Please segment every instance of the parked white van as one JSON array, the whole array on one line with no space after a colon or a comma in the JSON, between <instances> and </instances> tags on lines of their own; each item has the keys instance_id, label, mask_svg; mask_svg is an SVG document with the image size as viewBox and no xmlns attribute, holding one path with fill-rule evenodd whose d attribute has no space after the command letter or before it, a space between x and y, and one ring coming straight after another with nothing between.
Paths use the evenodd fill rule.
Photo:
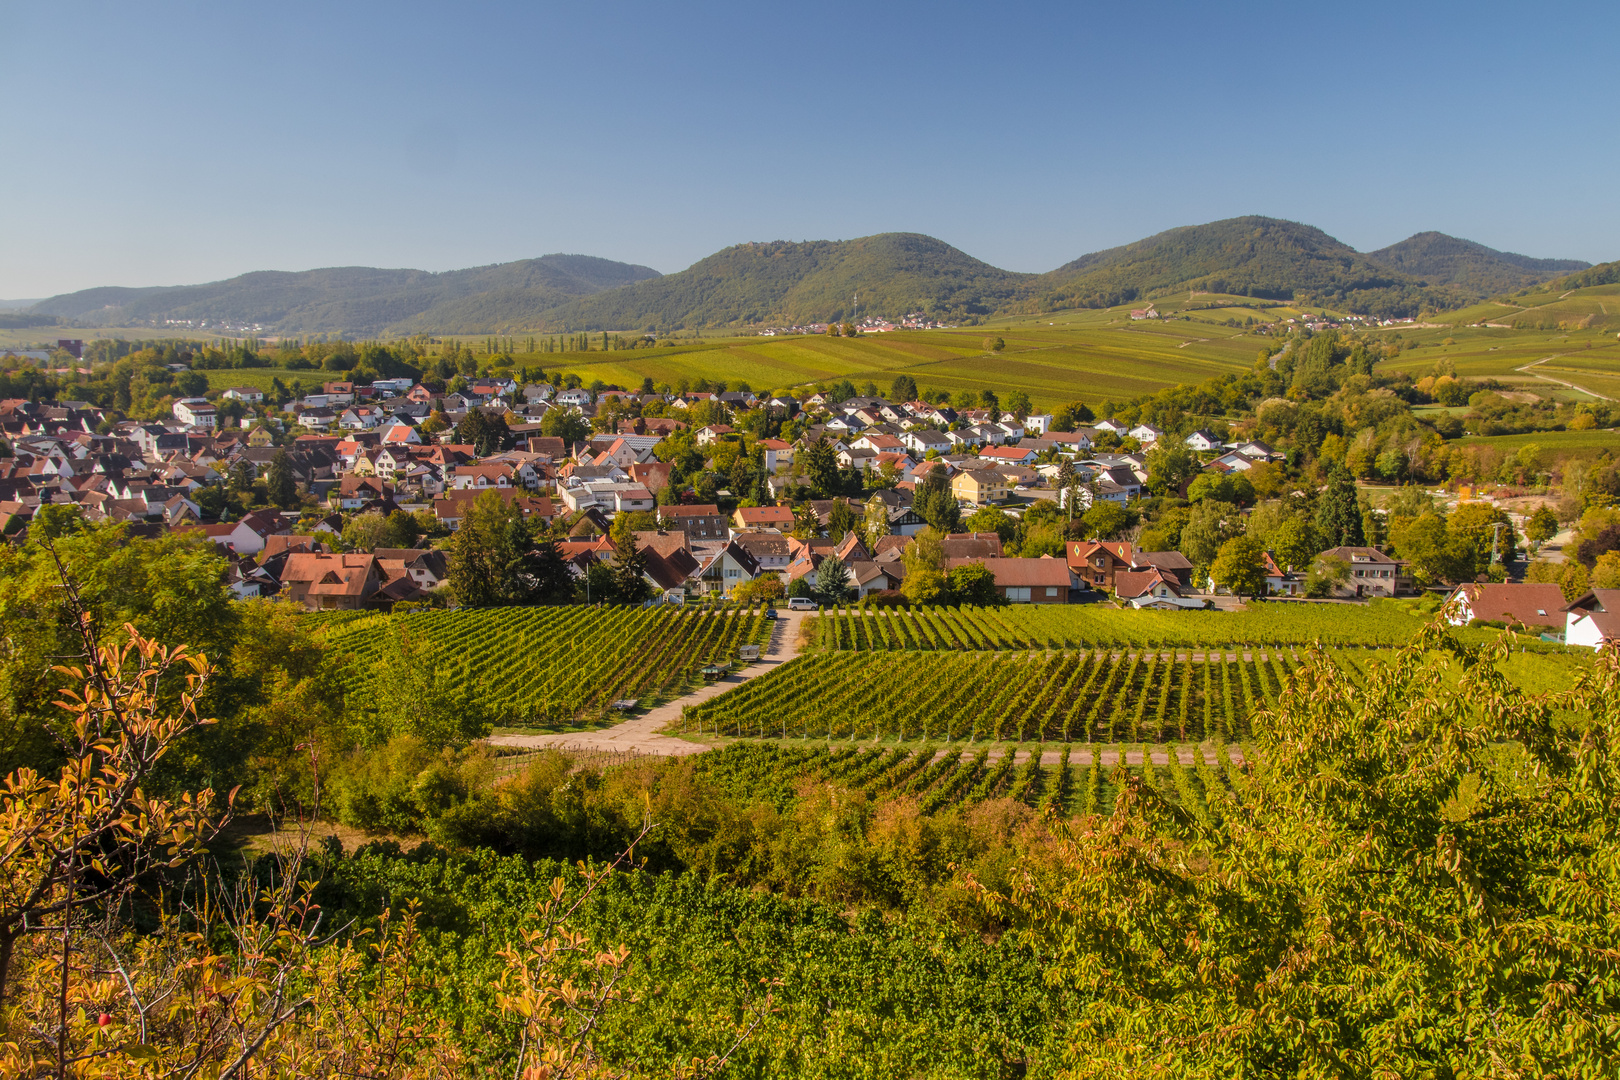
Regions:
<instances>
[{"instance_id":1,"label":"parked white van","mask_svg":"<svg viewBox=\"0 0 1620 1080\"><path fill-rule=\"evenodd\" d=\"M788 610L795 611L801 611L816 610L816 603L811 599L806 597L795 597L789 599L787 604Z\"/></svg>"}]
</instances>

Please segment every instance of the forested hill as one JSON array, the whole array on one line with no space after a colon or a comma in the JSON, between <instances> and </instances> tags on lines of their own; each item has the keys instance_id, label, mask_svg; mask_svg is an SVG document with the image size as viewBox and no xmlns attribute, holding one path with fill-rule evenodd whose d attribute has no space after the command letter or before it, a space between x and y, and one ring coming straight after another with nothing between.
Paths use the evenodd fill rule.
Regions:
<instances>
[{"instance_id":1,"label":"forested hill","mask_svg":"<svg viewBox=\"0 0 1620 1080\"><path fill-rule=\"evenodd\" d=\"M539 313L574 298L658 276L651 268L586 256L558 255L441 273L414 270L343 267L294 272L260 271L204 285L138 288L96 288L54 297L36 304L32 312L56 316L71 325L145 325L172 320L207 321L210 325L259 326L274 332L373 334L428 328L448 332L481 332L501 323L538 321Z\"/></svg>"},{"instance_id":2,"label":"forested hill","mask_svg":"<svg viewBox=\"0 0 1620 1080\"><path fill-rule=\"evenodd\" d=\"M1283 220L1251 216L1173 229L1128 245L1087 255L1043 276L1039 296L1048 307L1101 307L1184 291L1205 291L1302 302L1372 313L1409 314L1426 299L1421 279L1380 265L1317 228Z\"/></svg>"},{"instance_id":3,"label":"forested hill","mask_svg":"<svg viewBox=\"0 0 1620 1080\"><path fill-rule=\"evenodd\" d=\"M1532 259L1430 231L1365 255L1312 226L1253 215L1167 231L1134 243L1084 256L1043 275L1000 270L932 237L913 233L886 233L850 240L738 244L707 257L684 270L662 276L646 267L577 255L559 255L442 273L350 267L294 272L259 272L205 285L155 288L98 288L51 298L9 318L76 326L172 325L169 321L207 322L210 329L259 326L267 333L387 336L419 332L460 334L741 327L849 320L856 312L893 317L920 310L948 322L977 316L1107 307L1188 292L1226 293L1396 318L1458 307L1568 274L1568 289L1615 280L1614 263L1596 267L1574 260Z\"/></svg>"},{"instance_id":4,"label":"forested hill","mask_svg":"<svg viewBox=\"0 0 1620 1080\"><path fill-rule=\"evenodd\" d=\"M739 244L707 257L685 270L567 304L552 313L549 329L647 328L764 323L804 323L851 318L857 293L861 312L896 316L920 309L953 318L1008 309L1036 276L1000 270L932 237L909 233L887 233L846 241L781 242Z\"/></svg>"},{"instance_id":5,"label":"forested hill","mask_svg":"<svg viewBox=\"0 0 1620 1080\"><path fill-rule=\"evenodd\" d=\"M1578 260L1538 259L1493 249L1477 243L1436 232L1421 232L1391 246L1368 253L1367 259L1391 269L1423 279L1431 286L1456 288L1473 298L1494 295L1541 283L1565 274L1588 269L1591 264Z\"/></svg>"}]
</instances>

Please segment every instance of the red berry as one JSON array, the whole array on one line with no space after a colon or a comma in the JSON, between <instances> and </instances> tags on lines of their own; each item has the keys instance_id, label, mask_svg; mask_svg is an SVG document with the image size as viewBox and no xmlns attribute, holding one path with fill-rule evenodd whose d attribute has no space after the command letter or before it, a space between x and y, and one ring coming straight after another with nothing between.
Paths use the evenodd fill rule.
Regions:
<instances>
[{"instance_id":1,"label":"red berry","mask_svg":"<svg viewBox=\"0 0 1620 1080\"><path fill-rule=\"evenodd\" d=\"M105 1027L111 1024L113 1018L107 1013L100 1014L98 1022L100 1026Z\"/></svg>"}]
</instances>

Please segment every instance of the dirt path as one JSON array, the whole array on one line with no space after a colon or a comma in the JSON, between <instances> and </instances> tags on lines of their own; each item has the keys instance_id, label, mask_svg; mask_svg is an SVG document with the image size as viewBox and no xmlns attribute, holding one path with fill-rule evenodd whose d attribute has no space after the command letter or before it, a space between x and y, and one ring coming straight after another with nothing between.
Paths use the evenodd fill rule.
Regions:
<instances>
[{"instance_id":1,"label":"dirt path","mask_svg":"<svg viewBox=\"0 0 1620 1080\"><path fill-rule=\"evenodd\" d=\"M1569 354L1555 354L1514 369L1527 374L1536 379L1553 383L1563 386L1605 401L1614 401L1615 399L1562 379L1530 371L1529 369Z\"/></svg>"},{"instance_id":2,"label":"dirt path","mask_svg":"<svg viewBox=\"0 0 1620 1080\"><path fill-rule=\"evenodd\" d=\"M806 612L780 612L769 643L760 660L735 673L610 727L593 731L571 731L532 736L518 735L491 736L487 742L496 745L541 749L549 747L678 756L699 753L707 749L706 745L662 734L661 729L680 717L682 708L708 700L736 686L765 674L798 655L802 642L802 626Z\"/></svg>"}]
</instances>

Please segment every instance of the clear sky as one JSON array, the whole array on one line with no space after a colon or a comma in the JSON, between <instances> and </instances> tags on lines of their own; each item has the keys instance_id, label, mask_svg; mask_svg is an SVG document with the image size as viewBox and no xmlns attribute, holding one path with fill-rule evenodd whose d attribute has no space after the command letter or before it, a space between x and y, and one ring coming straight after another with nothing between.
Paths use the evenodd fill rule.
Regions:
<instances>
[{"instance_id":1,"label":"clear sky","mask_svg":"<svg viewBox=\"0 0 1620 1080\"><path fill-rule=\"evenodd\" d=\"M833 3L456 0L436 3L0 0L0 148L0 298L38 297L95 285L193 284L252 270L363 264L441 270L558 252L593 254L675 271L726 245L750 240L847 238L885 231L924 231L1001 267L1032 272L1167 228L1254 212L1308 222L1365 251L1431 228L1537 257L1620 259L1620 96L1615 83L1620 3L1259 3Z\"/></svg>"}]
</instances>

